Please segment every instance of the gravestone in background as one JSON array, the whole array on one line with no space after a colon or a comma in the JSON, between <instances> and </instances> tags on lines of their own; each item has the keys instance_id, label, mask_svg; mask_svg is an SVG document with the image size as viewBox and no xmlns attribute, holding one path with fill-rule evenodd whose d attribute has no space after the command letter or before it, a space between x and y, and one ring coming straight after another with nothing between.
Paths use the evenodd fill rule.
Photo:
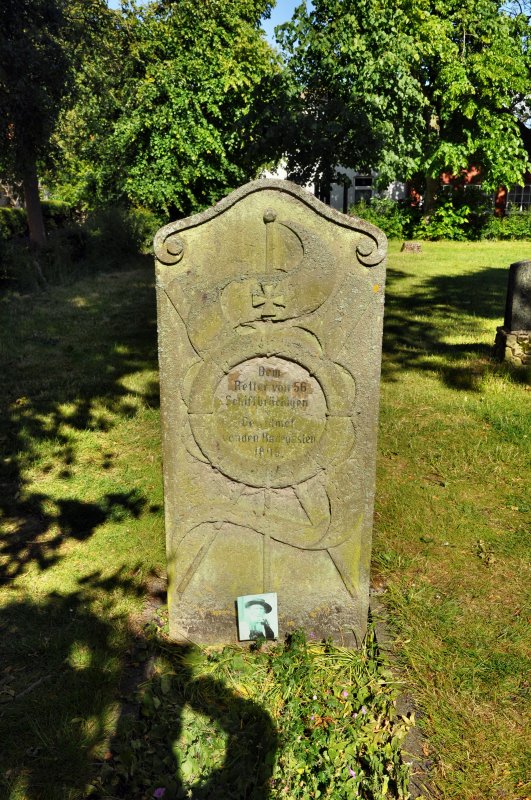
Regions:
<instances>
[{"instance_id":1,"label":"gravestone in background","mask_svg":"<svg viewBox=\"0 0 531 800\"><path fill-rule=\"evenodd\" d=\"M350 645L362 640L367 616L384 291L386 241L382 232L368 223L337 213L289 182L259 180L242 187L206 212L161 228L155 239L168 571L171 636L205 643L237 641L235 602L237 596L277 592L280 635L301 626L317 637L329 637Z\"/></svg>"},{"instance_id":2,"label":"gravestone in background","mask_svg":"<svg viewBox=\"0 0 531 800\"><path fill-rule=\"evenodd\" d=\"M531 365L531 260L525 260L511 264L509 270L504 321L503 326L497 328L495 347L496 352L501 360L506 360L518 366Z\"/></svg>"}]
</instances>

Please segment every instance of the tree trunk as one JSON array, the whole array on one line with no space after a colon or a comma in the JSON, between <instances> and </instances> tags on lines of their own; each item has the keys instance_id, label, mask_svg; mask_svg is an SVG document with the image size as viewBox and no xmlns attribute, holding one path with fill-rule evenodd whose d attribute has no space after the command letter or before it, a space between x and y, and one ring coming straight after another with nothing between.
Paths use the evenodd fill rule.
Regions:
<instances>
[{"instance_id":1,"label":"tree trunk","mask_svg":"<svg viewBox=\"0 0 531 800\"><path fill-rule=\"evenodd\" d=\"M435 199L439 185L439 179L428 175L426 177L426 186L423 203L423 213L425 217L430 215L434 209Z\"/></svg>"},{"instance_id":2,"label":"tree trunk","mask_svg":"<svg viewBox=\"0 0 531 800\"><path fill-rule=\"evenodd\" d=\"M26 169L23 176L23 191L29 231L30 242L40 249L46 242L46 235L45 231L41 204L39 194L37 172L34 160Z\"/></svg>"}]
</instances>

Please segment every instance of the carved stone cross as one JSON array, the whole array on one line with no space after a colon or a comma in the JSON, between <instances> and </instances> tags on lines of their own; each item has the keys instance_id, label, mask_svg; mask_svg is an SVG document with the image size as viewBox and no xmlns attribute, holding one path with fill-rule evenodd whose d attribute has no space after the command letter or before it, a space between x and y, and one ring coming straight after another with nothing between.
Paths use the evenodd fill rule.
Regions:
<instances>
[{"instance_id":1,"label":"carved stone cross","mask_svg":"<svg viewBox=\"0 0 531 800\"><path fill-rule=\"evenodd\" d=\"M263 307L261 313L262 318L276 316L277 308L285 308L285 303L283 295L275 295L276 286L273 284L261 284L260 287L262 291L262 294L252 294L252 302L253 308Z\"/></svg>"}]
</instances>

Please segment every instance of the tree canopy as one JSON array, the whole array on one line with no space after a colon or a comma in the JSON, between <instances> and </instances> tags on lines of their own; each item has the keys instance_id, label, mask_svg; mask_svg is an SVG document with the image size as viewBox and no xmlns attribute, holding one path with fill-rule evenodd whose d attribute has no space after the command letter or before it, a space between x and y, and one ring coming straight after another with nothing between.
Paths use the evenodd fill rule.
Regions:
<instances>
[{"instance_id":1,"label":"tree canopy","mask_svg":"<svg viewBox=\"0 0 531 800\"><path fill-rule=\"evenodd\" d=\"M411 171L420 153L417 131L422 124L424 97L410 65L418 56L414 33L408 31L409 23L405 9L394 3L376 0L317 0L310 11L303 2L296 8L292 21L280 27L278 39L287 61L287 69L292 81L293 113L287 136L288 170L293 177L304 182L314 177L329 184L337 175L337 166L352 167L360 171L378 167L384 179L401 170Z\"/></svg>"},{"instance_id":2,"label":"tree canopy","mask_svg":"<svg viewBox=\"0 0 531 800\"><path fill-rule=\"evenodd\" d=\"M51 138L62 110L74 101L75 71L80 68L87 50L94 45L106 23L109 14L105 0L3 0L0 10L0 108L0 169L4 175L22 183L31 237L36 244L43 244L44 230L40 208L37 173L52 151Z\"/></svg>"},{"instance_id":3,"label":"tree canopy","mask_svg":"<svg viewBox=\"0 0 531 800\"><path fill-rule=\"evenodd\" d=\"M0 102L1 106L0 127L2 168L18 176L40 156L45 152L60 107L60 103L68 85L68 62L62 42L62 36L66 26L64 3L59 0L4 0L0 8Z\"/></svg>"},{"instance_id":4,"label":"tree canopy","mask_svg":"<svg viewBox=\"0 0 531 800\"><path fill-rule=\"evenodd\" d=\"M303 3L296 9L293 20L280 28L277 35L300 100L292 124L288 168L294 176L303 181L313 174L330 180L338 164L358 170L378 169L382 181L412 176L418 170L431 177L447 170L455 174L473 165L480 167L485 187L520 181L527 167L527 155L523 147L518 122L530 84L527 17L523 14L507 12L494 0L315 0L311 10Z\"/></svg>"},{"instance_id":5,"label":"tree canopy","mask_svg":"<svg viewBox=\"0 0 531 800\"><path fill-rule=\"evenodd\" d=\"M68 61L61 41L66 24L63 0L5 0L0 7L0 106L2 110L0 117L0 164L3 172L22 182L32 237L39 244L45 238L38 196L36 162L45 152L60 108L61 101L68 87Z\"/></svg>"},{"instance_id":6,"label":"tree canopy","mask_svg":"<svg viewBox=\"0 0 531 800\"><path fill-rule=\"evenodd\" d=\"M29 218L38 206L37 173L48 167L46 183L68 201L87 207L116 201L145 206L169 216L183 216L209 205L285 153L291 178L304 182L314 178L327 184L341 178L341 168L378 171L381 183L422 172L428 180L446 170L455 174L473 165L480 168L485 187L520 182L528 164L519 126L530 114L529 0L407 0L315 0L311 9L302 2L278 34L282 57L267 43L259 21L271 12L271 0L153 0L144 4L123 0L121 11L108 10L106 0L3 0L0 12L0 170L23 182Z\"/></svg>"},{"instance_id":7,"label":"tree canopy","mask_svg":"<svg viewBox=\"0 0 531 800\"><path fill-rule=\"evenodd\" d=\"M254 0L182 0L178 3L154 3L137 12L130 55L134 66L124 88L123 109L114 132L117 151L124 154L123 167L125 192L134 203L154 205L162 210L183 214L212 203L254 173L261 162L252 163L251 153L257 151L250 146L257 132L261 112L270 102L269 94L280 69L274 54L259 29L260 17L271 4Z\"/></svg>"},{"instance_id":8,"label":"tree canopy","mask_svg":"<svg viewBox=\"0 0 531 800\"><path fill-rule=\"evenodd\" d=\"M279 155L267 132L267 122L280 90L281 74L280 60L260 30L260 18L269 13L271 4L265 0L181 0L177 3L167 0L140 6L128 4L123 7L116 40L99 47L84 66L80 89L80 101L62 120L57 137L71 181L82 173L85 187L102 199L120 199L174 216L185 215L210 204L255 174L269 159ZM84 88L100 80L105 83L97 88L101 101ZM118 62L110 69L102 69L101 60ZM78 130L85 130L85 138L79 139Z\"/></svg>"},{"instance_id":9,"label":"tree canopy","mask_svg":"<svg viewBox=\"0 0 531 800\"><path fill-rule=\"evenodd\" d=\"M243 181L255 176L264 163L279 155L277 141L268 134L267 120L273 115L281 83L280 61L260 28L260 19L270 13L270 0L179 0L159 0L142 5L124 1L120 11L108 10L105 0L5 0L0 9L0 171L22 182L32 238L42 244L44 235L39 205L37 174L45 175L46 184L70 202L86 206L117 201L146 206L166 214L184 215L210 204Z\"/></svg>"}]
</instances>

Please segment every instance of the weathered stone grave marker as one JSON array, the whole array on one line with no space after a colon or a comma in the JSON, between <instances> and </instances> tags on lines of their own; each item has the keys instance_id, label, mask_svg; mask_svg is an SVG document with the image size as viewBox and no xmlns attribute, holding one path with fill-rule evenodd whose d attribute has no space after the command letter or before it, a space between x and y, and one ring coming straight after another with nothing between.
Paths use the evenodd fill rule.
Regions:
<instances>
[{"instance_id":1,"label":"weathered stone grave marker","mask_svg":"<svg viewBox=\"0 0 531 800\"><path fill-rule=\"evenodd\" d=\"M501 360L506 360L519 366L524 365L531 365L531 260L525 260L511 264L509 270L504 321L503 326L497 328L495 348Z\"/></svg>"},{"instance_id":2,"label":"weathered stone grave marker","mask_svg":"<svg viewBox=\"0 0 531 800\"><path fill-rule=\"evenodd\" d=\"M207 643L237 640L235 598L268 591L277 593L280 635L302 625L311 634L354 645L362 639L367 617L385 269L386 240L381 231L368 223L337 213L289 182L258 180L241 188L204 213L164 226L156 236L159 348L170 619L171 637Z\"/></svg>"}]
</instances>

